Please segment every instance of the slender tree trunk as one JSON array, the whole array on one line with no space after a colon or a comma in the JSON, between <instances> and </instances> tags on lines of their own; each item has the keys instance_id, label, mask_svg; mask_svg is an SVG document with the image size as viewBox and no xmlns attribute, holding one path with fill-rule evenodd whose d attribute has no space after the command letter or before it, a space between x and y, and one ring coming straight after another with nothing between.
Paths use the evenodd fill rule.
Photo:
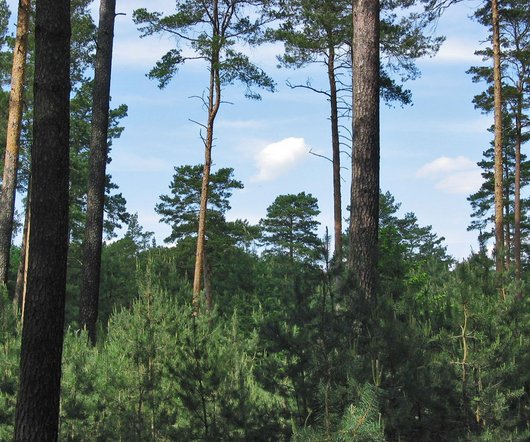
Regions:
<instances>
[{"instance_id":1,"label":"slender tree trunk","mask_svg":"<svg viewBox=\"0 0 530 442\"><path fill-rule=\"evenodd\" d=\"M521 149L522 127L521 121L522 107L522 91L520 91L517 99L516 124L515 157L515 178L514 201L514 254L515 272L516 280L520 282L521 276L521 195Z\"/></svg>"},{"instance_id":2,"label":"slender tree trunk","mask_svg":"<svg viewBox=\"0 0 530 442\"><path fill-rule=\"evenodd\" d=\"M511 263L511 252L512 240L511 235L510 212L510 168L508 162L503 162L504 173L503 180L504 186L503 184L504 192L503 200L504 220L504 266L505 270L509 270Z\"/></svg>"},{"instance_id":3,"label":"slender tree trunk","mask_svg":"<svg viewBox=\"0 0 530 442\"><path fill-rule=\"evenodd\" d=\"M328 51L328 76L330 88L330 99L331 113L330 117L331 123L332 147L333 181L334 220L334 257L337 262L341 262L342 252L342 216L341 193L340 158L340 148L339 127L338 110L337 87L335 73L335 48L331 44Z\"/></svg>"},{"instance_id":4,"label":"slender tree trunk","mask_svg":"<svg viewBox=\"0 0 530 442\"><path fill-rule=\"evenodd\" d=\"M0 194L0 283L7 284L9 269L10 250L11 246L16 193L18 164L23 105L23 96L29 24L30 8L30 0L19 0L16 37L14 49L8 119L6 144L2 185L2 190Z\"/></svg>"},{"instance_id":5,"label":"slender tree trunk","mask_svg":"<svg viewBox=\"0 0 530 442\"><path fill-rule=\"evenodd\" d=\"M89 164L89 172L87 202L87 217L85 229L83 271L80 299L80 320L82 327L87 329L90 341L94 346L96 342L96 324L98 312L103 225L105 192L106 168L108 153L108 135L112 56L116 4L116 0L100 0L99 23L94 81L92 119L92 127Z\"/></svg>"},{"instance_id":6,"label":"slender tree trunk","mask_svg":"<svg viewBox=\"0 0 530 442\"><path fill-rule=\"evenodd\" d=\"M379 131L379 0L353 0L353 40L352 51L353 73L353 125L352 174L350 232L350 250L349 263L357 284L364 298L373 299L376 293L379 202L379 160L380 156Z\"/></svg>"},{"instance_id":7,"label":"slender tree trunk","mask_svg":"<svg viewBox=\"0 0 530 442\"><path fill-rule=\"evenodd\" d=\"M29 190L28 193L28 198L23 231L20 260L17 273L17 277L15 289L14 302L17 307L17 311L20 307L22 310L22 321L23 319L23 312L26 278L27 263L29 254L28 253L29 234L30 218L30 207Z\"/></svg>"},{"instance_id":8,"label":"slender tree trunk","mask_svg":"<svg viewBox=\"0 0 530 442\"><path fill-rule=\"evenodd\" d=\"M206 304L207 311L211 311L213 307L213 299L211 279L211 267L206 250L203 256L203 266L204 292Z\"/></svg>"},{"instance_id":9,"label":"slender tree trunk","mask_svg":"<svg viewBox=\"0 0 530 442\"><path fill-rule=\"evenodd\" d=\"M39 0L36 5L34 108L34 139L32 148L31 185L31 204L30 249L25 316L22 332L19 390L17 400L15 426L15 440L27 442L36 441L56 441L58 437L58 423L62 351L64 335L64 312L68 239L69 142L70 44L70 0Z\"/></svg>"},{"instance_id":10,"label":"slender tree trunk","mask_svg":"<svg viewBox=\"0 0 530 442\"><path fill-rule=\"evenodd\" d=\"M504 256L505 250L503 224L503 163L502 140L502 93L501 74L500 51L500 30L499 21L498 0L492 0L491 9L492 7L493 56L494 96L494 126L495 130L494 141L494 177L495 223L495 244L496 266L496 272L501 273L504 268Z\"/></svg>"},{"instance_id":11,"label":"slender tree trunk","mask_svg":"<svg viewBox=\"0 0 530 442\"><path fill-rule=\"evenodd\" d=\"M215 119L219 109L221 100L221 91L219 65L219 49L215 47L210 66L210 78L208 104L208 112L207 133L204 141L205 153L205 157L201 189L201 198L200 202L198 231L194 273L193 294L193 304L195 313L198 312L200 297L204 255L208 196L210 177L213 142L214 127ZM219 17L218 8L218 0L214 0L213 16L214 28L214 37L219 37L219 29L217 26Z\"/></svg>"}]
</instances>

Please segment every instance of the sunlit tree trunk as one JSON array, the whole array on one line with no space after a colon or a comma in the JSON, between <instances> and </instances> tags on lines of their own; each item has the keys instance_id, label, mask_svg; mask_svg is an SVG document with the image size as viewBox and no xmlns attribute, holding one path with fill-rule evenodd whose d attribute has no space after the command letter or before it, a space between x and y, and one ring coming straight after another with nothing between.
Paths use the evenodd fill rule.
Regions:
<instances>
[{"instance_id":1,"label":"sunlit tree trunk","mask_svg":"<svg viewBox=\"0 0 530 442\"><path fill-rule=\"evenodd\" d=\"M496 269L497 273L501 273L504 268L504 256L505 250L503 224L503 163L502 140L502 93L501 74L500 51L500 30L499 21L498 0L492 0L491 6L492 10L493 67L494 87L494 156L495 160L494 173L494 177L495 223L495 247Z\"/></svg>"},{"instance_id":2,"label":"sunlit tree trunk","mask_svg":"<svg viewBox=\"0 0 530 442\"><path fill-rule=\"evenodd\" d=\"M379 133L379 71L380 67L379 50L379 0L353 0L353 43L352 50L353 72L353 122L352 177L350 231L350 249L349 264L362 295L367 299L373 299L376 291L377 273L378 224L379 208L379 160L380 156Z\"/></svg>"},{"instance_id":3,"label":"sunlit tree trunk","mask_svg":"<svg viewBox=\"0 0 530 442\"><path fill-rule=\"evenodd\" d=\"M18 267L14 299L14 303L17 307L17 310L20 307L22 311L22 320L23 320L25 293L28 260L29 254L29 238L30 216L30 208L29 191L23 231L19 266Z\"/></svg>"},{"instance_id":4,"label":"sunlit tree trunk","mask_svg":"<svg viewBox=\"0 0 530 442\"><path fill-rule=\"evenodd\" d=\"M94 80L91 141L90 148L86 222L83 249L83 272L80 296L80 323L88 332L91 343L95 346L96 340L96 324L98 312L104 210L106 171L106 167L108 156L108 141L109 109L113 44L116 0L100 0L99 23Z\"/></svg>"},{"instance_id":5,"label":"sunlit tree trunk","mask_svg":"<svg viewBox=\"0 0 530 442\"><path fill-rule=\"evenodd\" d=\"M15 424L15 440L20 442L45 441L56 441L58 437L58 426L62 349L64 336L64 314L68 241L69 142L70 47L70 0L39 0L36 4L34 105L34 136L31 154L31 203L30 248L25 317L22 333L19 379Z\"/></svg>"},{"instance_id":6,"label":"sunlit tree trunk","mask_svg":"<svg viewBox=\"0 0 530 442\"><path fill-rule=\"evenodd\" d=\"M24 84L30 15L30 0L19 0L16 37L13 57L13 61L6 142L2 183L2 190L0 194L0 283L7 284L9 269L9 263L15 205L20 138L22 122Z\"/></svg>"},{"instance_id":7,"label":"sunlit tree trunk","mask_svg":"<svg viewBox=\"0 0 530 442\"><path fill-rule=\"evenodd\" d=\"M209 188L214 128L215 119L219 109L221 101L221 92L219 59L220 55L218 46L214 44L212 57L210 65L210 77L208 101L208 119L206 129L206 137L204 140L205 156L201 190L201 196L199 214L199 220L195 261L193 291L193 303L195 312L197 312L199 307L205 244L208 195ZM213 7L212 22L214 26L214 39L220 39L218 1L214 0Z\"/></svg>"},{"instance_id":8,"label":"sunlit tree trunk","mask_svg":"<svg viewBox=\"0 0 530 442\"><path fill-rule=\"evenodd\" d=\"M522 125L521 121L522 109L522 91L521 82L519 82L519 91L518 91L515 128L516 129L515 150L515 179L514 202L514 255L515 273L517 281L521 279L521 153Z\"/></svg>"}]
</instances>

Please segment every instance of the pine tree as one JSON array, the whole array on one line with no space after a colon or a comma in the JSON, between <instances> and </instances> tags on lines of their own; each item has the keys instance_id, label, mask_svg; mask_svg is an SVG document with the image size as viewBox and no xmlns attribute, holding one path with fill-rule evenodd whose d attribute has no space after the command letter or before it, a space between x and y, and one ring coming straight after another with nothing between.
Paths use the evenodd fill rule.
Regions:
<instances>
[{"instance_id":1,"label":"pine tree","mask_svg":"<svg viewBox=\"0 0 530 442\"><path fill-rule=\"evenodd\" d=\"M80 295L80 307L81 325L87 329L92 344L96 343L96 323L98 312L103 226L106 173L106 167L108 160L109 106L110 96L112 53L116 4L115 0L100 0L100 17L94 79L92 121L87 200L87 211L84 243L83 276Z\"/></svg>"},{"instance_id":2,"label":"pine tree","mask_svg":"<svg viewBox=\"0 0 530 442\"><path fill-rule=\"evenodd\" d=\"M15 441L25 441L58 440L58 423L66 280L66 266L68 241L69 127L70 59L70 4L68 0L61 1L39 0L36 5L36 20L35 101L34 142L32 149L32 185L29 269L24 323L22 335L19 393L17 403Z\"/></svg>"},{"instance_id":3,"label":"pine tree","mask_svg":"<svg viewBox=\"0 0 530 442\"><path fill-rule=\"evenodd\" d=\"M360 291L360 296L367 300L375 300L377 284L377 259L379 203L379 158L380 154L379 137L379 76L380 70L379 39L380 35L379 18L379 0L353 0L353 32L352 55L353 77L353 113L352 132L354 136L352 151L352 175L349 236L350 235L349 265L354 280Z\"/></svg>"},{"instance_id":4,"label":"pine tree","mask_svg":"<svg viewBox=\"0 0 530 442\"><path fill-rule=\"evenodd\" d=\"M503 133L503 201L504 219L503 223L504 241L503 248L507 266L514 258L516 275L521 278L522 233L525 229L525 218L523 209L527 203L521 199L521 190L528 182L528 164L520 149L528 140L530 136L526 128L529 116L527 112L530 107L528 95L530 80L528 49L530 44L529 33L529 9L526 2L512 1L501 1L499 22L502 53L503 79L502 88L503 100L502 115ZM494 150L485 151L485 160L479 164L484 170L483 175L486 181L478 192L470 197L474 211L473 217L479 218L469 226L481 231L485 239L490 236L487 230L488 219L487 214L492 204L488 196L493 193L494 188L492 180L494 176L487 170L495 164L490 162ZM474 81L486 81L489 89L474 98L475 106L485 112L490 112L494 107L494 90L492 86L493 68L480 66L469 69ZM483 25L489 25L491 18L491 10L487 7L477 10L476 17ZM486 58L490 58L494 55L491 48L476 52Z\"/></svg>"},{"instance_id":5,"label":"pine tree","mask_svg":"<svg viewBox=\"0 0 530 442\"><path fill-rule=\"evenodd\" d=\"M167 32L181 40L189 42L195 54L195 58L205 60L209 74L209 82L204 103L207 113L207 122L202 126L207 133L202 136L204 147L204 157L196 252L193 289L195 304L198 305L199 295L201 288L206 230L207 210L215 121L222 102L222 87L238 81L247 87L246 96L250 98L259 99L260 95L251 88L259 87L274 91L274 82L265 73L251 62L248 57L234 48L235 42L251 42L259 37L261 26L266 19L261 9L267 5L268 1L242 1L222 2L214 0L208 5L186 0L176 2L177 13L166 17L158 13L150 13L143 9L136 10L134 14L135 23L145 25L141 30L144 36L163 32ZM179 50L170 50L150 73L151 77L159 79L161 87L165 86L181 63L186 60ZM197 27L201 29L197 37L193 34Z\"/></svg>"},{"instance_id":6,"label":"pine tree","mask_svg":"<svg viewBox=\"0 0 530 442\"><path fill-rule=\"evenodd\" d=\"M6 284L9 270L9 260L12 237L15 205L20 139L22 124L23 102L27 51L30 20L30 0L20 0L18 8L17 33L13 55L13 65L11 79L11 85L5 155L3 171L2 188L0 195L0 284Z\"/></svg>"}]
</instances>

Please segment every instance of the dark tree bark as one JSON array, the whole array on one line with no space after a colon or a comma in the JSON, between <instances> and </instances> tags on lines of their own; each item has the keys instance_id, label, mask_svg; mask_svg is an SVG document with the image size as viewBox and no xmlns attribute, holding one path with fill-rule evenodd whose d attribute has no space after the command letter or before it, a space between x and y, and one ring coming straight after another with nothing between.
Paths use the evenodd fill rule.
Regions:
<instances>
[{"instance_id":1,"label":"dark tree bark","mask_svg":"<svg viewBox=\"0 0 530 442\"><path fill-rule=\"evenodd\" d=\"M379 208L379 162L380 156L379 131L379 0L353 0L353 44L352 48L353 68L353 124L352 175L350 231L350 250L349 263L356 284L365 299L373 299L376 291L377 273L378 226Z\"/></svg>"},{"instance_id":2,"label":"dark tree bark","mask_svg":"<svg viewBox=\"0 0 530 442\"><path fill-rule=\"evenodd\" d=\"M329 59L327 67L328 69L328 78L330 86L330 101L331 113L330 117L331 123L332 147L333 183L334 217L334 257L337 263L341 263L342 253L342 214L340 164L340 145L339 124L338 109L337 86L335 68L335 47L331 44L328 50Z\"/></svg>"},{"instance_id":3,"label":"dark tree bark","mask_svg":"<svg viewBox=\"0 0 530 442\"><path fill-rule=\"evenodd\" d=\"M516 146L515 161L515 184L514 207L514 251L515 273L517 281L521 281L521 124L519 113L516 117L516 141L515 148Z\"/></svg>"},{"instance_id":4,"label":"dark tree bark","mask_svg":"<svg viewBox=\"0 0 530 442\"><path fill-rule=\"evenodd\" d=\"M80 324L87 329L91 344L96 344L96 324L98 312L101 260L105 191L106 167L108 155L108 137L110 92L113 42L116 4L116 0L101 0L99 14L100 14L96 56L93 99L91 144L90 149L86 224L85 229L83 271L80 300Z\"/></svg>"},{"instance_id":5,"label":"dark tree bark","mask_svg":"<svg viewBox=\"0 0 530 442\"><path fill-rule=\"evenodd\" d=\"M62 351L64 335L64 311L68 238L69 141L70 45L70 0L39 0L36 4L35 49L34 112L34 137L32 149L31 184L31 204L30 249L25 314L22 335L19 392L17 400L15 426L15 440L27 442L36 441L55 441L58 437L58 424Z\"/></svg>"},{"instance_id":6,"label":"dark tree bark","mask_svg":"<svg viewBox=\"0 0 530 442\"><path fill-rule=\"evenodd\" d=\"M6 145L2 185L2 191L0 195L0 283L7 284L9 269L9 262L13 228L16 192L19 151L23 104L23 95L29 26L30 0L19 0L17 24L17 31L14 50L9 105Z\"/></svg>"},{"instance_id":7,"label":"dark tree bark","mask_svg":"<svg viewBox=\"0 0 530 442\"><path fill-rule=\"evenodd\" d=\"M495 225L495 246L496 272L501 273L504 269L505 240L503 226L503 163L502 140L502 95L501 72L500 49L500 34L499 19L498 0L492 0L491 4L492 12L492 30L493 62L494 92L494 177Z\"/></svg>"}]
</instances>

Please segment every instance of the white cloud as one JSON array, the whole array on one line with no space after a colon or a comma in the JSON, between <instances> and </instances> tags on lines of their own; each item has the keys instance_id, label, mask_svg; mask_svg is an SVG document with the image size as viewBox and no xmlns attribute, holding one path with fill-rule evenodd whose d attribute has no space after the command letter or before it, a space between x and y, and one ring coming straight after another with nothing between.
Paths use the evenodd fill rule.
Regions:
<instances>
[{"instance_id":1,"label":"white cloud","mask_svg":"<svg viewBox=\"0 0 530 442\"><path fill-rule=\"evenodd\" d=\"M435 188L443 192L451 194L469 194L475 192L480 187L482 180L480 168L472 161L468 158L463 156L453 157L447 157L443 156L422 166L416 173L416 177L429 179L435 182Z\"/></svg>"},{"instance_id":2,"label":"white cloud","mask_svg":"<svg viewBox=\"0 0 530 442\"><path fill-rule=\"evenodd\" d=\"M475 54L475 51L480 48L475 41L472 41L455 38L448 38L442 45L436 56L429 60L432 62L457 63L462 63L471 64L476 63L481 58Z\"/></svg>"},{"instance_id":3,"label":"white cloud","mask_svg":"<svg viewBox=\"0 0 530 442\"><path fill-rule=\"evenodd\" d=\"M438 158L433 161L426 164L419 169L416 174L419 177L436 177L445 174L459 171L463 171L475 168L475 163L466 157L462 156L455 157L453 158L444 156L439 158Z\"/></svg>"},{"instance_id":4,"label":"white cloud","mask_svg":"<svg viewBox=\"0 0 530 442\"><path fill-rule=\"evenodd\" d=\"M252 179L255 181L269 181L278 177L294 167L307 155L308 151L303 138L290 137L277 142L269 144L259 151L256 156L256 161L259 171L257 175Z\"/></svg>"},{"instance_id":5,"label":"white cloud","mask_svg":"<svg viewBox=\"0 0 530 442\"><path fill-rule=\"evenodd\" d=\"M439 181L437 183L435 187L439 190L452 194L470 194L476 192L482 183L482 179L480 171L478 168L475 170L471 170L454 173L444 177Z\"/></svg>"}]
</instances>

